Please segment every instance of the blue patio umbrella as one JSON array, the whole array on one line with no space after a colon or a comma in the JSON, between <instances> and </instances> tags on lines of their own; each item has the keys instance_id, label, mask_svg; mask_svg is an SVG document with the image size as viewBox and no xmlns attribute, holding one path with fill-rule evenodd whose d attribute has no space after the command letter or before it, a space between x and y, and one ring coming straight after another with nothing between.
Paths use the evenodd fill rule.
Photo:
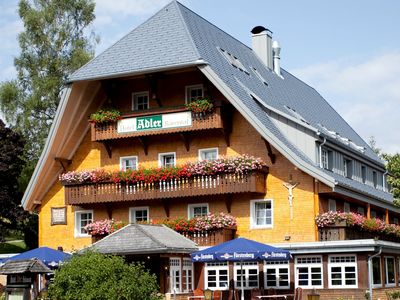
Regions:
<instances>
[{"instance_id":1,"label":"blue patio umbrella","mask_svg":"<svg viewBox=\"0 0 400 300\"><path fill-rule=\"evenodd\" d=\"M40 247L35 249L27 251L17 255L2 260L1 263L5 263L8 261L20 260L27 259L36 258L42 261L46 266L51 267L56 267L62 262L70 258L72 255L61 251L46 247Z\"/></svg>"},{"instance_id":2,"label":"blue patio umbrella","mask_svg":"<svg viewBox=\"0 0 400 300\"><path fill-rule=\"evenodd\" d=\"M244 300L243 272L242 265L242 261L275 261L290 260L291 256L289 251L278 248L244 238L239 238L199 251L194 252L190 255L193 262L208 262L223 261L240 262L241 268L241 299Z\"/></svg>"}]
</instances>

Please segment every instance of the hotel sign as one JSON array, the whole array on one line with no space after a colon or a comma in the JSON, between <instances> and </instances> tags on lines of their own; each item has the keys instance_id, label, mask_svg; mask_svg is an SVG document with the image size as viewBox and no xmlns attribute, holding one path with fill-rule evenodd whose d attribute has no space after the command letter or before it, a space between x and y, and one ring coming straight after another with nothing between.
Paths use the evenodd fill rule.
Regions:
<instances>
[{"instance_id":1,"label":"hotel sign","mask_svg":"<svg viewBox=\"0 0 400 300\"><path fill-rule=\"evenodd\" d=\"M166 129L183 127L187 127L192 125L192 119L191 112L178 112L180 113L175 113L155 115L123 119L118 121L117 129L119 133L124 133L137 132L149 130L159 130Z\"/></svg>"}]
</instances>

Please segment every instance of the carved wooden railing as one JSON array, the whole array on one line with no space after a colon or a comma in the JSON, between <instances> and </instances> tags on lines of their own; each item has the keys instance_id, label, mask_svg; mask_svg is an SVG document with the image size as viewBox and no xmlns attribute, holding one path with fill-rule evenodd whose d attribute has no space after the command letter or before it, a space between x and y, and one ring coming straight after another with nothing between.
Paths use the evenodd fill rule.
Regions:
<instances>
[{"instance_id":1,"label":"carved wooden railing","mask_svg":"<svg viewBox=\"0 0 400 300\"><path fill-rule=\"evenodd\" d=\"M235 238L236 228L221 228L223 229L212 230L214 231L194 232L188 232L180 233L191 240L199 246L213 246L231 240Z\"/></svg>"},{"instance_id":2,"label":"carved wooden railing","mask_svg":"<svg viewBox=\"0 0 400 300\"><path fill-rule=\"evenodd\" d=\"M124 138L131 137L141 137L145 136L175 133L195 131L211 129L224 129L221 113L221 107L215 107L213 112L202 115L196 114L192 114L192 126L163 129L149 130L131 132L121 133L118 132L118 126L117 122L101 124L91 124L91 141L101 141ZM148 117L156 115L188 111L185 107L171 110L166 110L143 112L122 116L123 119L135 117Z\"/></svg>"},{"instance_id":3,"label":"carved wooden railing","mask_svg":"<svg viewBox=\"0 0 400 300\"><path fill-rule=\"evenodd\" d=\"M65 203L69 205L78 205L92 203L99 203L158 199L200 196L241 193L258 193L265 194L266 190L266 170L257 170L248 175L232 174L226 174L215 176L196 176L190 179L186 178L175 179L154 183L114 183L110 182L93 184L93 183L74 185L65 185Z\"/></svg>"},{"instance_id":4,"label":"carved wooden railing","mask_svg":"<svg viewBox=\"0 0 400 300\"><path fill-rule=\"evenodd\" d=\"M377 239L389 241L399 241L399 239L394 236L381 233L372 232L361 230L356 227L347 226L344 221L343 223L328 226L318 229L319 237L319 241L331 241L346 240L369 239Z\"/></svg>"}]
</instances>

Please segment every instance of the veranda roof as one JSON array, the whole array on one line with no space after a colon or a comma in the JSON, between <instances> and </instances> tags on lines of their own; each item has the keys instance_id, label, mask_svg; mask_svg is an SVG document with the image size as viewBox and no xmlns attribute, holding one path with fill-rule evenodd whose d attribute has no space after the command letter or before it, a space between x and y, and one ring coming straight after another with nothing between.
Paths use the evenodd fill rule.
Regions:
<instances>
[{"instance_id":1,"label":"veranda roof","mask_svg":"<svg viewBox=\"0 0 400 300\"><path fill-rule=\"evenodd\" d=\"M38 259L26 259L24 260L20 260L8 261L1 267L0 268L0 274L7 275L13 274L34 273L44 274L45 273L52 273L52 271L42 262Z\"/></svg>"}]
</instances>

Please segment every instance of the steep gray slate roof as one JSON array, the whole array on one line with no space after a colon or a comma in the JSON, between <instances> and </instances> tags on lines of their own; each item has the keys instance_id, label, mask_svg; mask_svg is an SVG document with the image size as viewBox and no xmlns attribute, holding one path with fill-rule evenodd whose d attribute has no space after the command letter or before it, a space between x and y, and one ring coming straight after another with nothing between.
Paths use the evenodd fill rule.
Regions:
<instances>
[{"instance_id":1,"label":"steep gray slate roof","mask_svg":"<svg viewBox=\"0 0 400 300\"><path fill-rule=\"evenodd\" d=\"M140 254L163 253L190 253L199 249L198 248L195 243L171 229L163 225L154 225L130 224L93 244L90 248L105 254Z\"/></svg>"},{"instance_id":2,"label":"steep gray slate roof","mask_svg":"<svg viewBox=\"0 0 400 300\"><path fill-rule=\"evenodd\" d=\"M29 259L27 260L21 260L9 261L5 263L1 268L0 266L0 274L8 275L11 274L35 273L45 274L46 273L52 273L52 271L38 259Z\"/></svg>"},{"instance_id":3,"label":"steep gray slate roof","mask_svg":"<svg viewBox=\"0 0 400 300\"><path fill-rule=\"evenodd\" d=\"M375 189L321 169L285 137L268 115L265 107L270 107L286 115L291 115L286 106L293 108L315 130L328 135L328 139L344 148L352 149L330 137L326 130L335 131L345 138L349 139L359 146L365 147L365 153L357 154L373 161L382 168L383 163L366 143L326 101L318 92L288 72L282 69L283 79L267 68L250 48L179 3L173 1L148 20L72 75L69 81L74 81L119 76L158 67L173 66L198 62L202 60L234 94L242 106L250 112L252 120L261 124L271 137L282 144L294 154L297 160L315 170L331 181L340 185L385 201L392 201L392 196L388 193L382 192ZM245 72L231 65L221 53L221 48L237 57L245 68ZM253 68L257 70L267 82L268 87L258 78ZM250 96L250 92L258 96L259 102Z\"/></svg>"}]
</instances>

